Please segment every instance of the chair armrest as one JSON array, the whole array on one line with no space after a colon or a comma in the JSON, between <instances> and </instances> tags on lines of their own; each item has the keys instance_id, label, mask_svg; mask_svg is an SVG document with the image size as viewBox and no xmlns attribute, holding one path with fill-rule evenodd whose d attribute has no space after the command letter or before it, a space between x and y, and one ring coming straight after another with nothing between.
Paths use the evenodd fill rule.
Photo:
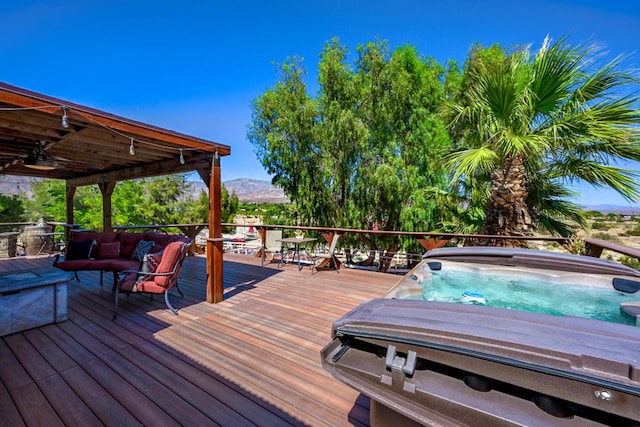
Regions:
<instances>
[{"instance_id":1,"label":"chair armrest","mask_svg":"<svg viewBox=\"0 0 640 427\"><path fill-rule=\"evenodd\" d=\"M137 270L123 270L117 273L125 275L123 274L135 273L142 276L165 276L173 274L173 272L160 273L148 272L141 271Z\"/></svg>"}]
</instances>

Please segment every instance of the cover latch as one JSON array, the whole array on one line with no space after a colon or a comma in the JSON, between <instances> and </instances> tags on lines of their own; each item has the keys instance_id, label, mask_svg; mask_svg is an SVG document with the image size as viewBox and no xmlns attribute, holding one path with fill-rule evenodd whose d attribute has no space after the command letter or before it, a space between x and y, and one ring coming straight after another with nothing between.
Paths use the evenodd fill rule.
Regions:
<instances>
[{"instance_id":1,"label":"cover latch","mask_svg":"<svg viewBox=\"0 0 640 427\"><path fill-rule=\"evenodd\" d=\"M383 373L381 377L381 382L397 389L401 389L407 392L415 393L416 385L406 378L414 375L416 364L416 351L409 350L406 358L397 354L396 346L390 344L387 349L385 364L387 369L391 371L391 376L387 373Z\"/></svg>"}]
</instances>

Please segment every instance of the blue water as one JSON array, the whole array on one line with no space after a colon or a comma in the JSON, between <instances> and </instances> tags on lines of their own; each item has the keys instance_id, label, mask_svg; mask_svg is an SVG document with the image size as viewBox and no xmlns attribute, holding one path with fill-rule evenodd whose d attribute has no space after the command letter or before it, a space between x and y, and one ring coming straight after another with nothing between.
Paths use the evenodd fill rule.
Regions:
<instances>
[{"instance_id":1,"label":"blue water","mask_svg":"<svg viewBox=\"0 0 640 427\"><path fill-rule=\"evenodd\" d=\"M561 316L568 315L602 320L624 324L635 325L635 321L620 314L620 303L637 300L639 296L618 291L611 287L610 289L576 284L555 284L539 280L521 278L514 276L497 276L467 272L441 270L432 272L432 279L423 281L423 299L429 301L452 302L463 302L463 293L469 292L482 294L487 306L535 312Z\"/></svg>"}]
</instances>

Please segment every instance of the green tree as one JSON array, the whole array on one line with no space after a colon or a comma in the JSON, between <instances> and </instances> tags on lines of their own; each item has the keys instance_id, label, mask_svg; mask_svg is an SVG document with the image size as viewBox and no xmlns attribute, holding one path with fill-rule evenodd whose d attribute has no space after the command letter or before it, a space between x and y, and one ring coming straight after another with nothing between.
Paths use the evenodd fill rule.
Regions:
<instances>
[{"instance_id":1,"label":"green tree","mask_svg":"<svg viewBox=\"0 0 640 427\"><path fill-rule=\"evenodd\" d=\"M25 210L21 199L18 195L10 196L0 195L0 223L7 222L21 222L24 220ZM11 231L12 227L1 227L0 231Z\"/></svg>"},{"instance_id":2,"label":"green tree","mask_svg":"<svg viewBox=\"0 0 640 427\"><path fill-rule=\"evenodd\" d=\"M32 196L24 202L25 208L25 216L28 221L36 221L41 218L54 221L64 221L66 214L65 198L66 196L66 185L63 180L59 180L47 179L49 180L35 181L31 183Z\"/></svg>"},{"instance_id":3,"label":"green tree","mask_svg":"<svg viewBox=\"0 0 640 427\"><path fill-rule=\"evenodd\" d=\"M208 222L209 208L209 195L205 190L201 190L196 198L189 198L179 205L181 213L180 212L181 223L199 223ZM221 190L221 214L223 223L232 223L239 207L239 199L234 191L231 195L223 184Z\"/></svg>"},{"instance_id":4,"label":"green tree","mask_svg":"<svg viewBox=\"0 0 640 427\"><path fill-rule=\"evenodd\" d=\"M197 199L192 197L191 184L180 175L171 175L158 177L119 182L114 189L112 196L112 221L114 225L134 225L168 223L199 223L208 221L209 198L204 190ZM66 220L66 207L65 203L66 187L65 182L60 180L43 180L32 185L33 197L25 203L27 219L34 221L42 217L49 220L62 221ZM77 188L74 198L74 220L84 228L102 229L102 195L96 185ZM222 197L223 221L230 221L238 208L238 199L235 193L230 196L223 186Z\"/></svg>"},{"instance_id":5,"label":"green tree","mask_svg":"<svg viewBox=\"0 0 640 427\"><path fill-rule=\"evenodd\" d=\"M494 235L529 235L536 226L561 235L570 235L571 231L567 218L585 225L579 207L567 200L573 194L567 188L568 183L583 180L597 187L610 187L629 200L637 200L639 195L634 171L614 166L621 159L640 160L638 99L633 90L638 81L632 73L622 70L619 58L605 64L589 65L598 58L593 47L571 45L563 38L553 44L547 38L538 52L533 56L527 48L509 54L475 55L465 69L468 85L451 103L454 119L451 123L451 133L455 138L455 152L448 157L446 164L456 181L466 181L471 188L489 184L489 190L478 194L487 194L483 233ZM513 241L502 244L518 245Z\"/></svg>"},{"instance_id":6,"label":"green tree","mask_svg":"<svg viewBox=\"0 0 640 427\"><path fill-rule=\"evenodd\" d=\"M403 46L391 53L385 41L373 42L357 48L357 60L352 64L348 61L348 50L335 39L324 46L319 66L319 91L316 97L308 95L304 80L305 73L299 60L292 60L282 66L280 80L255 101L252 121L247 138L255 145L258 157L269 173L274 174L273 183L280 186L295 205L301 222L312 225L412 231L438 228L448 213L436 209L434 194L447 188L445 176L436 163L449 144L445 126L439 114L444 97L444 68L431 59L420 56L413 47ZM369 248L380 247L392 252L398 249L379 235L365 243Z\"/></svg>"}]
</instances>

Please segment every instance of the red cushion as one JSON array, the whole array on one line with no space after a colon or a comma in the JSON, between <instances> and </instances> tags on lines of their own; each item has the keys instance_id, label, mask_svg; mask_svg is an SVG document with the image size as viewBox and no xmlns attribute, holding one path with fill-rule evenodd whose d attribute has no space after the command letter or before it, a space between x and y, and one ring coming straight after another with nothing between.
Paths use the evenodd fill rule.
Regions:
<instances>
[{"instance_id":1,"label":"red cushion","mask_svg":"<svg viewBox=\"0 0 640 427\"><path fill-rule=\"evenodd\" d=\"M101 243L98 248L97 259L114 259L119 257L120 246L120 242L113 242L109 243Z\"/></svg>"},{"instance_id":2,"label":"red cushion","mask_svg":"<svg viewBox=\"0 0 640 427\"><path fill-rule=\"evenodd\" d=\"M143 233L143 239L149 241L155 242L155 246L152 248L151 253L155 253L160 251L164 249L168 243L171 235L164 233L160 233L150 231Z\"/></svg>"},{"instance_id":3,"label":"red cushion","mask_svg":"<svg viewBox=\"0 0 640 427\"><path fill-rule=\"evenodd\" d=\"M126 270L138 270L140 266L140 262L127 259L120 258L115 260L111 260L107 268L108 270L120 272Z\"/></svg>"},{"instance_id":4,"label":"red cushion","mask_svg":"<svg viewBox=\"0 0 640 427\"><path fill-rule=\"evenodd\" d=\"M121 243L120 250L120 257L130 259L139 241L143 239L143 233L139 233L117 232L117 240Z\"/></svg>"},{"instance_id":5,"label":"red cushion","mask_svg":"<svg viewBox=\"0 0 640 427\"><path fill-rule=\"evenodd\" d=\"M92 269L92 266L95 261L87 259L79 259L75 260L67 260L56 263L54 266L65 271L87 270Z\"/></svg>"},{"instance_id":6,"label":"red cushion","mask_svg":"<svg viewBox=\"0 0 640 427\"><path fill-rule=\"evenodd\" d=\"M99 245L102 243L108 243L116 241L116 233L110 232L94 232L90 231L88 232L79 232L73 233L73 240L93 240L97 243L93 247L91 254L92 259L97 257Z\"/></svg>"},{"instance_id":7,"label":"red cushion","mask_svg":"<svg viewBox=\"0 0 640 427\"><path fill-rule=\"evenodd\" d=\"M155 273L167 273L173 270L181 254L181 248L183 244L182 242L172 242L167 245L163 252L160 263L156 269ZM166 288L171 277L169 276L157 276L153 279L158 285Z\"/></svg>"},{"instance_id":8,"label":"red cushion","mask_svg":"<svg viewBox=\"0 0 640 427\"><path fill-rule=\"evenodd\" d=\"M142 292L155 293L159 294L165 292L167 289L164 287L160 286L152 280L145 280L137 282L138 277L136 273L129 273L125 278L121 280L118 284L120 291L127 292Z\"/></svg>"}]
</instances>

